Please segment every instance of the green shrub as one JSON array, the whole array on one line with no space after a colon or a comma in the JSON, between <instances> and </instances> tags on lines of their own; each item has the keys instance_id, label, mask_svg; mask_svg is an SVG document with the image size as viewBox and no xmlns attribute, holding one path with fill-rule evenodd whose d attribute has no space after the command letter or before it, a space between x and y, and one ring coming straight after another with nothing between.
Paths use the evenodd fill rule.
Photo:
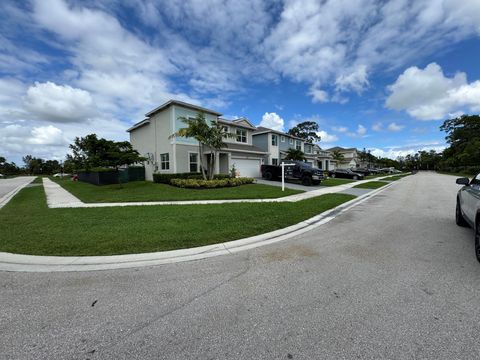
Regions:
<instances>
[{"instance_id":1,"label":"green shrub","mask_svg":"<svg viewBox=\"0 0 480 360\"><path fill-rule=\"evenodd\" d=\"M231 175L229 174L215 174L214 177L214 179L227 179L231 178Z\"/></svg>"},{"instance_id":2,"label":"green shrub","mask_svg":"<svg viewBox=\"0 0 480 360\"><path fill-rule=\"evenodd\" d=\"M153 176L153 180L155 183L159 183L170 184L171 179L202 179L202 177L201 173L198 173L191 172L187 173L154 173Z\"/></svg>"},{"instance_id":3,"label":"green shrub","mask_svg":"<svg viewBox=\"0 0 480 360\"><path fill-rule=\"evenodd\" d=\"M183 188L188 188L201 189L214 188L233 187L242 185L246 184L250 184L254 182L254 178L226 178L222 179L207 180L199 179L171 179L170 182L171 185Z\"/></svg>"}]
</instances>

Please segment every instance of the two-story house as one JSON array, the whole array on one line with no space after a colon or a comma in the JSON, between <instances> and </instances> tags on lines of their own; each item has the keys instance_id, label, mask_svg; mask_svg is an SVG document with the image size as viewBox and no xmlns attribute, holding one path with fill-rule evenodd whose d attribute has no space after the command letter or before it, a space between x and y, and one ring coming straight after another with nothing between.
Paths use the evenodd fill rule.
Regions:
<instances>
[{"instance_id":1,"label":"two-story house","mask_svg":"<svg viewBox=\"0 0 480 360\"><path fill-rule=\"evenodd\" d=\"M358 152L356 148L352 148L332 147L334 148L327 149L328 152L333 153L334 151L338 151L339 153L343 155L343 159L337 163L337 167L342 169L355 168L359 166L360 162L358 155Z\"/></svg>"},{"instance_id":2,"label":"two-story house","mask_svg":"<svg viewBox=\"0 0 480 360\"><path fill-rule=\"evenodd\" d=\"M292 148L300 150L305 153L313 154L312 144L306 145L305 141L302 139L283 132L259 126L253 133L253 145L261 149L267 153L267 156L265 160L265 164L274 165L278 165L286 156L288 149Z\"/></svg>"},{"instance_id":3,"label":"two-story house","mask_svg":"<svg viewBox=\"0 0 480 360\"><path fill-rule=\"evenodd\" d=\"M180 118L195 118L198 112L203 112L207 121L212 122L217 121L224 126L225 131L232 133L233 137L224 139L226 146L219 151L214 163L214 173L229 173L234 166L239 176L260 177L260 167L268 154L263 150L253 145L252 133L257 129L246 119L242 118L230 121L220 118L221 114L215 111L180 101L171 100L145 114L146 118L128 129L131 144L140 154L148 159L145 163L146 175L146 180L153 180L153 172L164 173L200 172L199 146L197 141L192 138L171 136L186 125ZM202 163L206 166L209 156L213 156L213 152L206 151Z\"/></svg>"}]
</instances>

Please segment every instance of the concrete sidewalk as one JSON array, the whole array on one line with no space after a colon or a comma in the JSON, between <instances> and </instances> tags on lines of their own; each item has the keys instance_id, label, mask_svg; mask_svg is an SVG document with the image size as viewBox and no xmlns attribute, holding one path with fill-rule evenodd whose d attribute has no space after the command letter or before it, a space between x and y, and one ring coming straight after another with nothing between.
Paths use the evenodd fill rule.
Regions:
<instances>
[{"instance_id":1,"label":"concrete sidewalk","mask_svg":"<svg viewBox=\"0 0 480 360\"><path fill-rule=\"evenodd\" d=\"M246 199L206 200L184 201L162 201L140 202L125 202L103 203L84 203L56 183L47 178L43 178L43 182L47 199L48 208L83 208L106 207L141 206L168 205L185 205L208 204L243 203L263 203L286 202L295 202L315 197L326 194L342 192L359 184L371 181L372 180L364 180L337 186L325 187L319 189L280 198L268 199Z\"/></svg>"}]
</instances>

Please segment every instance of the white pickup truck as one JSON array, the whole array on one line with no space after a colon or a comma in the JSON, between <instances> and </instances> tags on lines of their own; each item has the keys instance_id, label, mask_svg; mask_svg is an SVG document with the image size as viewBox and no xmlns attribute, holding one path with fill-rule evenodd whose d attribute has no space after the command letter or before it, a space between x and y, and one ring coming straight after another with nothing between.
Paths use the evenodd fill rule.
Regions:
<instances>
[{"instance_id":1,"label":"white pickup truck","mask_svg":"<svg viewBox=\"0 0 480 360\"><path fill-rule=\"evenodd\" d=\"M473 228L475 236L475 252L477 260L480 262L480 173L471 180L467 178L457 178L456 183L464 186L457 192L456 213L456 221L457 225L466 227L469 226Z\"/></svg>"}]
</instances>

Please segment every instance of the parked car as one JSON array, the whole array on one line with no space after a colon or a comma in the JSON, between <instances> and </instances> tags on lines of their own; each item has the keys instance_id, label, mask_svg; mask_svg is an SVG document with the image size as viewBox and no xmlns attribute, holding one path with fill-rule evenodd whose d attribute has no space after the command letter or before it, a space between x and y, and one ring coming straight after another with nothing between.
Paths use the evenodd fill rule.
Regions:
<instances>
[{"instance_id":1,"label":"parked car","mask_svg":"<svg viewBox=\"0 0 480 360\"><path fill-rule=\"evenodd\" d=\"M350 169L337 169L329 171L329 176L333 178L345 178L357 180L361 180L364 179L364 175L360 174L361 173L354 172Z\"/></svg>"},{"instance_id":2,"label":"parked car","mask_svg":"<svg viewBox=\"0 0 480 360\"><path fill-rule=\"evenodd\" d=\"M356 173L363 174L361 175L367 176L371 174L371 171L369 169L365 168L351 168L350 170Z\"/></svg>"},{"instance_id":3,"label":"parked car","mask_svg":"<svg viewBox=\"0 0 480 360\"><path fill-rule=\"evenodd\" d=\"M294 164L294 166L285 166L285 180L300 180L302 184L307 186L320 184L321 180L324 178L322 170L318 169L307 163L300 161L294 161L286 160L285 163ZM268 180L272 180L281 179L281 166L275 165L261 165L261 173L263 178Z\"/></svg>"},{"instance_id":4,"label":"parked car","mask_svg":"<svg viewBox=\"0 0 480 360\"><path fill-rule=\"evenodd\" d=\"M480 262L480 173L470 181L468 178L457 178L456 183L464 186L457 192L455 219L458 226L466 227L470 226L474 230L475 248L475 254L478 261Z\"/></svg>"}]
</instances>

